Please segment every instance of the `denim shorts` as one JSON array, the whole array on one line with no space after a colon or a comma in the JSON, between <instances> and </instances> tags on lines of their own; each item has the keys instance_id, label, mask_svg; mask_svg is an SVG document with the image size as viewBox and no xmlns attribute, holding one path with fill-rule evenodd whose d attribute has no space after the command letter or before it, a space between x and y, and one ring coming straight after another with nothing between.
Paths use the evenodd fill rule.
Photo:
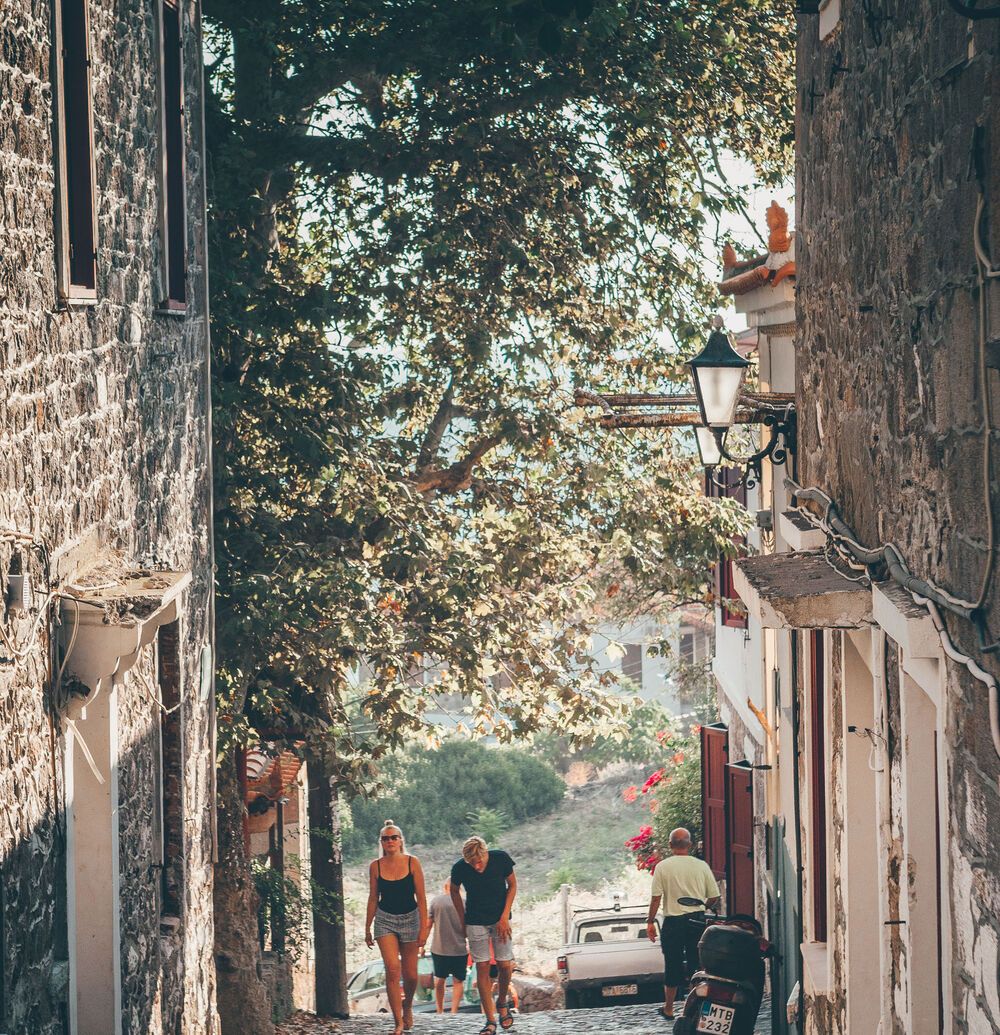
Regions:
<instances>
[{"instance_id":1,"label":"denim shorts","mask_svg":"<svg viewBox=\"0 0 1000 1035\"><path fill-rule=\"evenodd\" d=\"M513 939L501 940L497 932L497 925L492 925L467 925L466 932L471 955L474 963L489 963L491 959L491 942L493 951L493 958L499 963L514 960Z\"/></svg>"}]
</instances>

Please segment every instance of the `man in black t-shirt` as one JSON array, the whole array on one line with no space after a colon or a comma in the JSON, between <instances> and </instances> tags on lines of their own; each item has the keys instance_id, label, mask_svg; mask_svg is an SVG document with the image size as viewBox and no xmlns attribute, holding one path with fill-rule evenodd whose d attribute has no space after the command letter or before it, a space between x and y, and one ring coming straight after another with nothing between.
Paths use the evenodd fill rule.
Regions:
<instances>
[{"instance_id":1,"label":"man in black t-shirt","mask_svg":"<svg viewBox=\"0 0 1000 1035\"><path fill-rule=\"evenodd\" d=\"M507 1000L514 962L510 917L517 886L513 860L506 852L496 849L490 850L482 837L472 836L463 844L463 858L454 864L451 873L451 896L465 930L472 958L477 968L477 983L487 1023L479 1035L495 1035L499 1016L499 1025L506 1030L514 1024ZM490 971L491 949L498 969L497 1003L493 1003ZM467 890L465 903L459 891L463 886Z\"/></svg>"}]
</instances>

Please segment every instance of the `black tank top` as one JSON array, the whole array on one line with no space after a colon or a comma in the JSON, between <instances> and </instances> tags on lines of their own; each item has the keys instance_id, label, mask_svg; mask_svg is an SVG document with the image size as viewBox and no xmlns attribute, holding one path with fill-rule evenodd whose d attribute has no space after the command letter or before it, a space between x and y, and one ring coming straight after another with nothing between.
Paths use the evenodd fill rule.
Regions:
<instances>
[{"instance_id":1,"label":"black tank top","mask_svg":"<svg viewBox=\"0 0 1000 1035\"><path fill-rule=\"evenodd\" d=\"M415 883L412 871L412 857L408 857L408 873L403 877L395 881L382 877L380 860L377 861L378 873L377 883L378 889L378 906L383 912L395 915L402 915L414 911L417 907Z\"/></svg>"}]
</instances>

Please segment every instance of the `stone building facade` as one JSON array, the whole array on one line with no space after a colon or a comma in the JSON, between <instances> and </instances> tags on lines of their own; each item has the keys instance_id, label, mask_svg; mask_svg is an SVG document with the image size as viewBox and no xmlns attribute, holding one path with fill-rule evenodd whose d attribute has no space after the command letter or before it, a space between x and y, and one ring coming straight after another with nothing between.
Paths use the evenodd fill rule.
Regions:
<instances>
[{"instance_id":1,"label":"stone building facade","mask_svg":"<svg viewBox=\"0 0 1000 1035\"><path fill-rule=\"evenodd\" d=\"M215 1030L212 903L213 797L210 412L199 6L194 0L4 0L0 6L0 746L0 1031L14 1035L203 1034Z\"/></svg>"},{"instance_id":2,"label":"stone building facade","mask_svg":"<svg viewBox=\"0 0 1000 1035\"><path fill-rule=\"evenodd\" d=\"M766 778L753 781L753 823L768 830L766 852L756 851L755 911L773 921L778 894L785 903L770 929L781 955L772 1025L775 1032L992 1035L1000 1031L1000 813L996 638L1000 620L996 567L998 341L1000 222L1000 129L996 121L1000 68L1000 18L965 18L960 1L926 0L909 5L825 0L799 16L794 323L794 381L798 441L790 468L770 471L757 506L770 511L773 539L734 565L732 587L747 607L750 639L761 640L743 683L724 689L730 741L751 739L763 749ZM760 726L735 713L747 679L763 681ZM791 967L799 977L790 992L786 978Z\"/></svg>"},{"instance_id":3,"label":"stone building facade","mask_svg":"<svg viewBox=\"0 0 1000 1035\"><path fill-rule=\"evenodd\" d=\"M996 562L989 515L996 512L998 386L995 350L1000 330L1000 280L986 267L1000 265L1000 20L964 18L947 0L862 4L832 0L817 17L800 18L796 174L799 238L798 335L799 482L829 493L858 540L868 545L895 543L910 572L975 605L983 592L986 640L1000 632L1000 585L984 575ZM998 942L1000 935L1000 743L996 743L996 690L952 657L934 627L939 621L892 582L872 591L873 634L841 631L827 648L843 665L832 673L831 698L847 711L842 750L853 757L840 769L846 808L831 813L844 827L832 883L848 895L872 879L876 894L845 905L849 919L869 903L880 920L875 931L852 931L850 919L839 926L840 960L834 962L829 1031L859 1031L858 999L874 995L882 1032L953 1031L981 1035L999 1031ZM997 676L996 655L981 651L974 623L940 606L955 652ZM849 848L851 836L875 849L876 864ZM857 961L872 957L875 979L864 983ZM849 731L873 728L873 745ZM871 844L862 823L878 827Z\"/></svg>"}]
</instances>

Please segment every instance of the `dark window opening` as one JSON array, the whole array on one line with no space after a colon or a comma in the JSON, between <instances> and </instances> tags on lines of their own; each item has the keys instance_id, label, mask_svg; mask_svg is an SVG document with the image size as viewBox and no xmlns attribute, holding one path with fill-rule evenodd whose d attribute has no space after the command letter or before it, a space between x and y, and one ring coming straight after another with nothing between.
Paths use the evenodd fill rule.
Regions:
<instances>
[{"instance_id":1,"label":"dark window opening","mask_svg":"<svg viewBox=\"0 0 1000 1035\"><path fill-rule=\"evenodd\" d=\"M160 812L162 846L161 915L181 917L184 886L184 840L183 817L184 763L183 734L183 709L180 705L181 685L179 627L176 621L160 628L158 646L158 681L163 710L160 715L161 768L160 793Z\"/></svg>"},{"instance_id":2,"label":"dark window opening","mask_svg":"<svg viewBox=\"0 0 1000 1035\"><path fill-rule=\"evenodd\" d=\"M810 644L809 711L810 729L812 829L812 877L813 935L815 942L827 941L827 840L826 815L827 783L826 779L824 701L825 694L824 637L822 629L809 632Z\"/></svg>"},{"instance_id":3,"label":"dark window opening","mask_svg":"<svg viewBox=\"0 0 1000 1035\"><path fill-rule=\"evenodd\" d=\"M639 644L625 644L621 665L623 676L628 679L640 689L643 685L643 646Z\"/></svg>"},{"instance_id":4,"label":"dark window opening","mask_svg":"<svg viewBox=\"0 0 1000 1035\"><path fill-rule=\"evenodd\" d=\"M178 5L170 0L162 0L162 66L161 77L162 93L163 201L164 211L163 226L166 290L165 308L182 309L186 307L186 238L183 76L181 16Z\"/></svg>"},{"instance_id":5,"label":"dark window opening","mask_svg":"<svg viewBox=\"0 0 1000 1035\"><path fill-rule=\"evenodd\" d=\"M65 232L63 263L63 286L67 296L93 297L96 292L96 255L95 196L91 102L88 0L60 0L60 28L62 45L60 55L60 86L61 138L64 162L64 213L61 218Z\"/></svg>"}]
</instances>

